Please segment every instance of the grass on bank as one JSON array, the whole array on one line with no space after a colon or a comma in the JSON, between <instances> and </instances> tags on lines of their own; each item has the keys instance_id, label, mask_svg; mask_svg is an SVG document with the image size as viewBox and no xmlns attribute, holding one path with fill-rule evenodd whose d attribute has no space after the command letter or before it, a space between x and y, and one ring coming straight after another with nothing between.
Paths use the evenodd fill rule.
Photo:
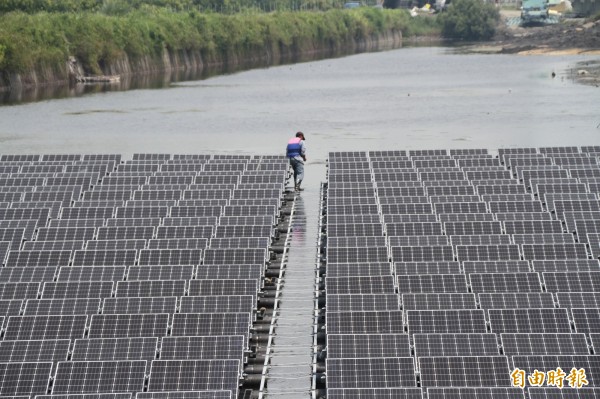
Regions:
<instances>
[{"instance_id":1,"label":"grass on bank","mask_svg":"<svg viewBox=\"0 0 600 399\"><path fill-rule=\"evenodd\" d=\"M33 13L14 12L3 14L0 26L0 72L23 72L41 67L62 68L69 56L75 56L89 73L101 73L101 67L109 64L126 54L130 59L135 60L145 56L158 57L162 55L164 47L172 51L200 51L203 55L216 54L220 52L257 48L267 45L304 46L313 43L341 43L350 38L362 38L391 29L401 30L405 36L413 36L440 33L435 19L413 18L404 10L379 10L367 7L351 10L332 10L325 12L296 12L248 13L229 15L215 13L175 12L166 9L147 6L124 15L112 16L100 13L83 12L73 13Z\"/></svg>"}]
</instances>

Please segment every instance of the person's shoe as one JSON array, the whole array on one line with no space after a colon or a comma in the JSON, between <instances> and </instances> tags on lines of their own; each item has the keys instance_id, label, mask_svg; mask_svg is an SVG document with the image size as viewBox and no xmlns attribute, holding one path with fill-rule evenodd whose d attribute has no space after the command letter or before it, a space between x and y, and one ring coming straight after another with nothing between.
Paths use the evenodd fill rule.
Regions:
<instances>
[{"instance_id":1,"label":"person's shoe","mask_svg":"<svg viewBox=\"0 0 600 399\"><path fill-rule=\"evenodd\" d=\"M300 191L304 191L303 187L302 189L298 184L295 189L295 191L300 192Z\"/></svg>"}]
</instances>

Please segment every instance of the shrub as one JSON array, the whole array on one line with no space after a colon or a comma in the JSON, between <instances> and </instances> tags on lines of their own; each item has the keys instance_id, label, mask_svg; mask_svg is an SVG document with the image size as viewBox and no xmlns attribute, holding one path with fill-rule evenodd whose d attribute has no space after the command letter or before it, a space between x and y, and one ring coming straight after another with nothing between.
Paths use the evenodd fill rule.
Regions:
<instances>
[{"instance_id":1,"label":"shrub","mask_svg":"<svg viewBox=\"0 0 600 399\"><path fill-rule=\"evenodd\" d=\"M500 17L498 10L492 4L486 3L481 0L454 0L447 11L439 16L440 21L442 28L442 35L448 38L464 40L485 40L489 39L493 36Z\"/></svg>"}]
</instances>

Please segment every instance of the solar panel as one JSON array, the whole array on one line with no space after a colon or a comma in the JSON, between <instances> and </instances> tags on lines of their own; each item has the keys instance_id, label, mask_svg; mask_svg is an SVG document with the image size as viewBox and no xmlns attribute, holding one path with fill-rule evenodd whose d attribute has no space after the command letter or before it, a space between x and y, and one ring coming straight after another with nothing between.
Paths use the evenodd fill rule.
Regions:
<instances>
[{"instance_id":1,"label":"solar panel","mask_svg":"<svg viewBox=\"0 0 600 399\"><path fill-rule=\"evenodd\" d=\"M463 309L476 309L477 305L475 299L475 295L471 293L447 293L443 294L435 293L422 293L418 294L402 294L402 302L404 310L440 310Z\"/></svg>"},{"instance_id":2,"label":"solar panel","mask_svg":"<svg viewBox=\"0 0 600 399\"><path fill-rule=\"evenodd\" d=\"M148 387L148 391L165 391L178 390L182 391L189 390L227 390L236 398L239 381L239 360L153 360Z\"/></svg>"},{"instance_id":3,"label":"solar panel","mask_svg":"<svg viewBox=\"0 0 600 399\"><path fill-rule=\"evenodd\" d=\"M415 358L418 360L423 357L471 356L500 356L496 335L485 333L479 333L477 334L414 334L413 336L415 351Z\"/></svg>"},{"instance_id":4,"label":"solar panel","mask_svg":"<svg viewBox=\"0 0 600 399\"><path fill-rule=\"evenodd\" d=\"M32 298L36 298L39 290L40 284L36 282L12 282L10 283L0 283L0 300L27 299ZM1 269L2 272L6 269Z\"/></svg>"},{"instance_id":5,"label":"solar panel","mask_svg":"<svg viewBox=\"0 0 600 399\"><path fill-rule=\"evenodd\" d=\"M372 262L387 262L389 259L387 247L368 247L366 248L327 248L327 262L336 263L356 263L365 262L363 263ZM412 248L410 247L399 247L402 248Z\"/></svg>"},{"instance_id":6,"label":"solar panel","mask_svg":"<svg viewBox=\"0 0 600 399\"><path fill-rule=\"evenodd\" d=\"M389 275L390 276L367 276L345 277L327 277L325 280L326 290L328 294L359 294L382 293L393 293L395 292L393 276Z\"/></svg>"},{"instance_id":7,"label":"solar panel","mask_svg":"<svg viewBox=\"0 0 600 399\"><path fill-rule=\"evenodd\" d=\"M554 201L554 211L557 217L562 218L564 212L596 212L600 211L600 201L596 200L579 200L581 201L574 200L566 201Z\"/></svg>"},{"instance_id":8,"label":"solar panel","mask_svg":"<svg viewBox=\"0 0 600 399\"><path fill-rule=\"evenodd\" d=\"M575 272L582 271L597 271L600 265L599 260L585 259L560 259L558 260L535 260L531 261L533 270L537 272L560 272L566 270Z\"/></svg>"},{"instance_id":9,"label":"solar panel","mask_svg":"<svg viewBox=\"0 0 600 399\"><path fill-rule=\"evenodd\" d=\"M153 238L154 234L154 227L150 226L121 226L117 227L99 227L97 233L97 240L112 240L135 239L149 239Z\"/></svg>"},{"instance_id":10,"label":"solar panel","mask_svg":"<svg viewBox=\"0 0 600 399\"><path fill-rule=\"evenodd\" d=\"M394 264L396 275L408 275L423 274L427 275L436 274L460 274L460 264L457 262L398 262Z\"/></svg>"},{"instance_id":11,"label":"solar panel","mask_svg":"<svg viewBox=\"0 0 600 399\"><path fill-rule=\"evenodd\" d=\"M545 308L541 309L531 308L523 308L519 309L489 309L488 311L491 328L491 332L499 334L504 333L571 333L571 328L566 309L555 309Z\"/></svg>"},{"instance_id":12,"label":"solar panel","mask_svg":"<svg viewBox=\"0 0 600 399\"><path fill-rule=\"evenodd\" d=\"M440 203L434 204L435 212L438 213L487 213L487 207L486 203L482 202L451 202L449 203Z\"/></svg>"},{"instance_id":13,"label":"solar panel","mask_svg":"<svg viewBox=\"0 0 600 399\"><path fill-rule=\"evenodd\" d=\"M23 300L17 299L12 300L0 300L0 316L5 318L9 316L18 315L20 314L20 310L23 302Z\"/></svg>"},{"instance_id":14,"label":"solar panel","mask_svg":"<svg viewBox=\"0 0 600 399\"><path fill-rule=\"evenodd\" d=\"M428 214L392 214L382 215L384 223L392 223L427 222L436 222L437 220L435 214ZM379 215L363 215L364 217L375 216L379 219ZM328 220L332 219L332 215L328 216ZM342 215L346 217L351 215ZM350 221L346 223L353 223Z\"/></svg>"},{"instance_id":15,"label":"solar panel","mask_svg":"<svg viewBox=\"0 0 600 399\"><path fill-rule=\"evenodd\" d=\"M189 266L175 265L152 265L154 266L133 267L129 268L127 280L190 280L193 278L194 266L188 265Z\"/></svg>"},{"instance_id":16,"label":"solar panel","mask_svg":"<svg viewBox=\"0 0 600 399\"><path fill-rule=\"evenodd\" d=\"M560 233L564 232L561 221L555 220L512 220L510 221L504 221L504 228L507 234L529 234Z\"/></svg>"},{"instance_id":17,"label":"solar panel","mask_svg":"<svg viewBox=\"0 0 600 399\"><path fill-rule=\"evenodd\" d=\"M458 221L456 222L444 222L444 229L447 235L451 236L460 235L481 235L502 234L502 227L500 222L474 221Z\"/></svg>"},{"instance_id":18,"label":"solar panel","mask_svg":"<svg viewBox=\"0 0 600 399\"><path fill-rule=\"evenodd\" d=\"M68 356L69 350L70 340L65 339L61 340L40 340L18 341L9 341L5 340L0 342L0 363L37 362L51 362L55 363L59 361L66 361Z\"/></svg>"},{"instance_id":19,"label":"solar panel","mask_svg":"<svg viewBox=\"0 0 600 399\"><path fill-rule=\"evenodd\" d=\"M163 218L169 215L169 207L165 206L156 206L152 207L116 207L115 217L118 218ZM111 216L105 216L107 218Z\"/></svg>"},{"instance_id":20,"label":"solar panel","mask_svg":"<svg viewBox=\"0 0 600 399\"><path fill-rule=\"evenodd\" d=\"M335 313L331 312L327 312L327 334L379 334L404 333L402 311L373 311L363 312L354 311L352 312L339 312Z\"/></svg>"},{"instance_id":21,"label":"solar panel","mask_svg":"<svg viewBox=\"0 0 600 399\"><path fill-rule=\"evenodd\" d=\"M589 351L585 336L584 334L566 333L561 334L551 333L542 334L540 333L529 333L525 334L500 334L504 354L508 356L547 355L588 355Z\"/></svg>"},{"instance_id":22,"label":"solar panel","mask_svg":"<svg viewBox=\"0 0 600 399\"><path fill-rule=\"evenodd\" d=\"M156 239L161 239L189 238L211 238L213 234L213 226L204 226L200 225L192 226L183 225L181 226L159 226L157 229Z\"/></svg>"},{"instance_id":23,"label":"solar panel","mask_svg":"<svg viewBox=\"0 0 600 399\"><path fill-rule=\"evenodd\" d=\"M249 327L251 322L249 313L235 313L213 314L206 313L202 314L192 313L179 313L174 315L173 324L171 331L171 336L186 336L209 335L242 335L247 337L249 333Z\"/></svg>"},{"instance_id":24,"label":"solar panel","mask_svg":"<svg viewBox=\"0 0 600 399\"><path fill-rule=\"evenodd\" d=\"M503 356L451 356L449 357L421 357L419 361L420 365L421 387L510 387L510 372L507 358Z\"/></svg>"},{"instance_id":25,"label":"solar panel","mask_svg":"<svg viewBox=\"0 0 600 399\"><path fill-rule=\"evenodd\" d=\"M142 249L146 247L146 240L142 239L133 240L127 239L121 240L88 240L85 249L88 250L98 251L109 250L137 250Z\"/></svg>"},{"instance_id":26,"label":"solar panel","mask_svg":"<svg viewBox=\"0 0 600 399\"><path fill-rule=\"evenodd\" d=\"M426 191L427 195L432 196L439 196L443 195L447 196L464 195L474 195L475 193L474 187L470 186L467 182L463 184L460 183L456 184L440 184L432 185L432 182L441 182L443 181L427 181L422 183L426 186Z\"/></svg>"},{"instance_id":27,"label":"solar panel","mask_svg":"<svg viewBox=\"0 0 600 399\"><path fill-rule=\"evenodd\" d=\"M476 309L451 309L449 310L410 310L406 311L408 331L411 335L415 334L432 333L487 333L484 312L485 311Z\"/></svg>"},{"instance_id":28,"label":"solar panel","mask_svg":"<svg viewBox=\"0 0 600 399\"><path fill-rule=\"evenodd\" d=\"M437 222L422 222L420 223L413 223L391 224L386 224L385 227L388 236L406 236L421 235L428 236L443 235L441 223ZM328 227L328 237L329 235L329 226ZM365 234L359 234L362 235L367 235Z\"/></svg>"},{"instance_id":29,"label":"solar panel","mask_svg":"<svg viewBox=\"0 0 600 399\"><path fill-rule=\"evenodd\" d=\"M386 262L376 263L331 263L327 262L327 276L332 277L366 276L369 275L373 276L380 275L388 275L392 273L391 264Z\"/></svg>"},{"instance_id":30,"label":"solar panel","mask_svg":"<svg viewBox=\"0 0 600 399\"><path fill-rule=\"evenodd\" d=\"M264 276L265 267L264 264L221 264L217 265L204 265L199 267L196 273L196 279L252 279L261 280Z\"/></svg>"},{"instance_id":31,"label":"solar panel","mask_svg":"<svg viewBox=\"0 0 600 399\"><path fill-rule=\"evenodd\" d=\"M382 247L386 245L386 239L382 236L349 236L345 237L327 237L327 247L373 247L371 246ZM211 239L211 247L220 248L251 247L253 246L243 246L235 243L234 240L239 240L243 239L248 240L260 240L262 245L255 245L252 247L268 247L270 240L263 238L233 238L227 239L225 238ZM230 243L235 245L226 245ZM213 245L214 242L217 245Z\"/></svg>"},{"instance_id":32,"label":"solar panel","mask_svg":"<svg viewBox=\"0 0 600 399\"><path fill-rule=\"evenodd\" d=\"M86 315L43 315L41 316L13 316L9 317L4 337L5 340L28 340L67 339L82 338L85 330L87 317Z\"/></svg>"},{"instance_id":33,"label":"solar panel","mask_svg":"<svg viewBox=\"0 0 600 399\"><path fill-rule=\"evenodd\" d=\"M481 309L505 309L528 308L554 308L553 297L551 293L541 292L502 292L500 293L482 293L478 294L479 301Z\"/></svg>"},{"instance_id":34,"label":"solar panel","mask_svg":"<svg viewBox=\"0 0 600 399\"><path fill-rule=\"evenodd\" d=\"M461 274L420 274L416 275L397 275L398 285L398 289L400 293L447 293L468 292L466 276Z\"/></svg>"},{"instance_id":35,"label":"solar panel","mask_svg":"<svg viewBox=\"0 0 600 399\"><path fill-rule=\"evenodd\" d=\"M235 249L227 248L219 249L209 248L204 251L204 264L263 264L267 261L268 253L267 249L255 248Z\"/></svg>"},{"instance_id":36,"label":"solar panel","mask_svg":"<svg viewBox=\"0 0 600 399\"><path fill-rule=\"evenodd\" d=\"M451 246L432 246L428 247L391 247L393 262L399 262L444 261L454 261L454 254Z\"/></svg>"},{"instance_id":37,"label":"solar panel","mask_svg":"<svg viewBox=\"0 0 600 399\"><path fill-rule=\"evenodd\" d=\"M574 238L572 234L556 233L550 233L548 234L513 234L512 236L515 244L539 244L562 243L573 243L575 242Z\"/></svg>"},{"instance_id":38,"label":"solar panel","mask_svg":"<svg viewBox=\"0 0 600 399\"><path fill-rule=\"evenodd\" d=\"M600 308L600 293L592 292L560 292L556 294L558 301L558 306L561 308L571 309L574 308Z\"/></svg>"},{"instance_id":39,"label":"solar panel","mask_svg":"<svg viewBox=\"0 0 600 399\"><path fill-rule=\"evenodd\" d=\"M450 241L453 246L460 245L478 246L485 245L505 245L511 243L510 236L502 234L476 235L456 235L450 236Z\"/></svg>"},{"instance_id":40,"label":"solar panel","mask_svg":"<svg viewBox=\"0 0 600 399\"><path fill-rule=\"evenodd\" d=\"M523 259L540 260L569 259L588 259L586 245L581 243L571 244L565 243L567 244L554 243L556 244L522 244L521 246L523 253Z\"/></svg>"},{"instance_id":41,"label":"solar panel","mask_svg":"<svg viewBox=\"0 0 600 399\"><path fill-rule=\"evenodd\" d=\"M83 249L86 241L80 240L72 240L68 241L27 241L23 243L23 250L28 251L71 251L76 250Z\"/></svg>"},{"instance_id":42,"label":"solar panel","mask_svg":"<svg viewBox=\"0 0 600 399\"><path fill-rule=\"evenodd\" d=\"M416 382L413 358L409 357L396 357L394 358L377 358L365 359L357 358L335 359L327 359L326 363L327 375L327 388L370 388L377 387L381 388L396 387L416 387Z\"/></svg>"},{"instance_id":43,"label":"solar panel","mask_svg":"<svg viewBox=\"0 0 600 399\"><path fill-rule=\"evenodd\" d=\"M41 297L43 299L79 298L104 298L112 296L113 282L111 281L66 281L64 282L44 282Z\"/></svg>"},{"instance_id":44,"label":"solar panel","mask_svg":"<svg viewBox=\"0 0 600 399\"><path fill-rule=\"evenodd\" d=\"M100 315L95 315L91 316L91 322L87 338L111 338L154 337L161 337L167 335L167 331L169 316L168 314L104 314Z\"/></svg>"},{"instance_id":45,"label":"solar panel","mask_svg":"<svg viewBox=\"0 0 600 399\"><path fill-rule=\"evenodd\" d=\"M49 227L78 227L82 228L87 227L98 227L103 225L107 220L100 218L95 219L53 219L49 221ZM113 219L108 219L109 221Z\"/></svg>"},{"instance_id":46,"label":"solar panel","mask_svg":"<svg viewBox=\"0 0 600 399\"><path fill-rule=\"evenodd\" d=\"M505 261L501 260L496 260L494 261L466 261L462 263L465 274L478 273L514 273L529 272L530 270L528 261L512 260Z\"/></svg>"},{"instance_id":47,"label":"solar panel","mask_svg":"<svg viewBox=\"0 0 600 399\"><path fill-rule=\"evenodd\" d=\"M24 267L39 266L43 267L68 265L70 263L71 251L15 251L11 250L8 254L5 264L8 267Z\"/></svg>"},{"instance_id":48,"label":"solar panel","mask_svg":"<svg viewBox=\"0 0 600 399\"><path fill-rule=\"evenodd\" d=\"M25 232L25 228L0 228L0 241L9 243L9 249L14 250L18 250L24 237Z\"/></svg>"},{"instance_id":49,"label":"solar panel","mask_svg":"<svg viewBox=\"0 0 600 399\"><path fill-rule=\"evenodd\" d=\"M57 394L66 393L96 393L100 390L107 392L137 392L143 390L146 365L146 361L134 360L136 361L109 361L91 362L81 361L59 362L53 385L52 392Z\"/></svg>"},{"instance_id":50,"label":"solar panel","mask_svg":"<svg viewBox=\"0 0 600 399\"><path fill-rule=\"evenodd\" d=\"M326 298L327 300L326 308L327 312L340 312L361 311L365 312L370 311L383 311L400 310L399 297L395 294L330 294L328 293Z\"/></svg>"},{"instance_id":51,"label":"solar panel","mask_svg":"<svg viewBox=\"0 0 600 399\"><path fill-rule=\"evenodd\" d=\"M583 271L579 272L546 272L542 274L545 285L548 292L596 292L600 290L600 271Z\"/></svg>"},{"instance_id":52,"label":"solar panel","mask_svg":"<svg viewBox=\"0 0 600 399\"><path fill-rule=\"evenodd\" d=\"M476 293L493 292L542 292L542 287L538 273L529 272L527 273L473 273L469 274L472 292Z\"/></svg>"},{"instance_id":53,"label":"solar panel","mask_svg":"<svg viewBox=\"0 0 600 399\"><path fill-rule=\"evenodd\" d=\"M500 213L496 213L495 216L498 221L527 220L552 220L552 215L547 212L502 212Z\"/></svg>"},{"instance_id":54,"label":"solar panel","mask_svg":"<svg viewBox=\"0 0 600 399\"><path fill-rule=\"evenodd\" d=\"M134 264L135 262L137 251L135 250L82 250L80 251L74 251L73 262L73 266L120 266L118 265L126 266Z\"/></svg>"},{"instance_id":55,"label":"solar panel","mask_svg":"<svg viewBox=\"0 0 600 399\"><path fill-rule=\"evenodd\" d=\"M116 285L116 292L115 297L163 297L184 296L186 280L146 280L144 281L119 281Z\"/></svg>"},{"instance_id":56,"label":"solar panel","mask_svg":"<svg viewBox=\"0 0 600 399\"><path fill-rule=\"evenodd\" d=\"M126 270L125 266L103 266L99 267L89 266L78 267L74 266L60 267L59 270L57 281L119 281L124 279Z\"/></svg>"},{"instance_id":57,"label":"solar panel","mask_svg":"<svg viewBox=\"0 0 600 399\"><path fill-rule=\"evenodd\" d=\"M518 245L459 245L455 247L458 261L482 261L505 260L520 260L521 258Z\"/></svg>"},{"instance_id":58,"label":"solar panel","mask_svg":"<svg viewBox=\"0 0 600 399\"><path fill-rule=\"evenodd\" d=\"M10 268L6 267L4 268L0 268L0 281L3 281L13 283L36 283L44 281L50 281L54 279L57 268L55 267L16 267ZM39 288L39 284L35 284L35 288L32 286L26 295L30 297L29 295L36 296ZM22 286L17 292L21 295L24 292ZM0 285L0 292L4 292L6 287ZM3 293L0 297L0 298L5 294ZM7 300L11 298L3 298ZM11 290L15 288L8 288Z\"/></svg>"},{"instance_id":59,"label":"solar panel","mask_svg":"<svg viewBox=\"0 0 600 399\"><path fill-rule=\"evenodd\" d=\"M125 297L121 298L105 298L102 313L105 314L122 314L175 313L177 298L175 297Z\"/></svg>"},{"instance_id":60,"label":"solar panel","mask_svg":"<svg viewBox=\"0 0 600 399\"><path fill-rule=\"evenodd\" d=\"M27 363L0 363L0 395L8 396L25 395L28 397L38 394L43 394L47 392L51 372L53 364L50 362L31 362Z\"/></svg>"},{"instance_id":61,"label":"solar panel","mask_svg":"<svg viewBox=\"0 0 600 399\"><path fill-rule=\"evenodd\" d=\"M440 214L438 215L440 222L475 222L494 221L494 215L489 213L452 213L448 214Z\"/></svg>"},{"instance_id":62,"label":"solar panel","mask_svg":"<svg viewBox=\"0 0 600 399\"><path fill-rule=\"evenodd\" d=\"M205 360L218 359L236 359L242 362L245 348L244 336L240 335L234 335L230 336L205 336L183 337L165 337L162 339L161 352L161 360L176 360L199 359Z\"/></svg>"},{"instance_id":63,"label":"solar panel","mask_svg":"<svg viewBox=\"0 0 600 399\"><path fill-rule=\"evenodd\" d=\"M254 299L257 297L258 285L258 281L253 279L233 279L229 280L190 280L188 296L202 296L243 295L252 295Z\"/></svg>"},{"instance_id":64,"label":"solar panel","mask_svg":"<svg viewBox=\"0 0 600 399\"><path fill-rule=\"evenodd\" d=\"M104 361L127 360L141 360L152 361L156 357L158 338L136 337L138 338L112 338L90 339L76 339L75 341L71 361Z\"/></svg>"},{"instance_id":65,"label":"solar panel","mask_svg":"<svg viewBox=\"0 0 600 399\"><path fill-rule=\"evenodd\" d=\"M588 308L572 308L571 312L576 331L582 333L600 333L600 309Z\"/></svg>"},{"instance_id":66,"label":"solar panel","mask_svg":"<svg viewBox=\"0 0 600 399\"><path fill-rule=\"evenodd\" d=\"M433 213L432 204L416 203L398 203L394 204L381 204L381 213L386 214L428 214ZM346 207L347 212L344 213L377 213L377 208L372 209L365 206L365 208L363 212L358 211L354 209ZM330 211L330 207L328 207L328 214Z\"/></svg>"},{"instance_id":67,"label":"solar panel","mask_svg":"<svg viewBox=\"0 0 600 399\"><path fill-rule=\"evenodd\" d=\"M28 316L57 315L79 315L98 314L100 307L101 299L97 298L68 298L64 299L31 299L27 300L25 306L23 315Z\"/></svg>"},{"instance_id":68,"label":"solar panel","mask_svg":"<svg viewBox=\"0 0 600 399\"><path fill-rule=\"evenodd\" d=\"M114 207L90 207L92 208L84 207L64 207L63 206L60 219L107 219L113 217Z\"/></svg>"},{"instance_id":69,"label":"solar panel","mask_svg":"<svg viewBox=\"0 0 600 399\"><path fill-rule=\"evenodd\" d=\"M163 226L159 226L159 229L164 226L208 226L208 227L216 225L218 220L220 224L228 224L228 220L234 219L230 218L205 217L183 218L174 218L168 217L162 219ZM150 224L152 225L156 225L160 224L160 219L155 219L158 221L155 223ZM157 238L164 238L159 236L158 235L158 229L157 231ZM269 218L267 217L256 217L259 218ZM259 223L251 223L254 224L261 224ZM240 224L238 223L232 223L235 224Z\"/></svg>"},{"instance_id":70,"label":"solar panel","mask_svg":"<svg viewBox=\"0 0 600 399\"><path fill-rule=\"evenodd\" d=\"M499 185L477 185L477 193L484 196L487 195L517 195L526 193L525 187L521 185L515 184L503 184Z\"/></svg>"},{"instance_id":71,"label":"solar panel","mask_svg":"<svg viewBox=\"0 0 600 399\"><path fill-rule=\"evenodd\" d=\"M256 300L250 295L225 295L223 296L201 296L181 297L180 311L182 313L212 313L218 308L220 313L252 313L256 307Z\"/></svg>"}]
</instances>

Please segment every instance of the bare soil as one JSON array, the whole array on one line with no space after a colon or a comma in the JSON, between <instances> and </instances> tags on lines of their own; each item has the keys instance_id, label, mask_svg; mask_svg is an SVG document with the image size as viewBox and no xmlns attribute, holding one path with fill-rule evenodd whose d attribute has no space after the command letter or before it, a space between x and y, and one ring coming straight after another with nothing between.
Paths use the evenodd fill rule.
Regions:
<instances>
[{"instance_id":1,"label":"bare soil","mask_svg":"<svg viewBox=\"0 0 600 399\"><path fill-rule=\"evenodd\" d=\"M578 54L599 55L597 60L577 64L577 80L583 83L600 87L600 21L591 22L583 19L565 19L558 23L543 26L523 27L516 25L509 26L506 22L511 18L519 17L520 12L516 10L501 10L502 21L493 40L485 45L473 47L472 51L490 53L530 55L559 55Z\"/></svg>"}]
</instances>

